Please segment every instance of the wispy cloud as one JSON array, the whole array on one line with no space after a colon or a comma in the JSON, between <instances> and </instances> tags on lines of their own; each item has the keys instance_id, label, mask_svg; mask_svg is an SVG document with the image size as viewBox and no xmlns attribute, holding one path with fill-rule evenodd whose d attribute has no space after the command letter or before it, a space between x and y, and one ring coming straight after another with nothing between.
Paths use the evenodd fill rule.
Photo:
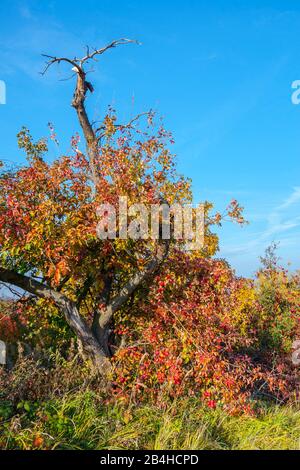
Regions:
<instances>
[{"instance_id":1,"label":"wispy cloud","mask_svg":"<svg viewBox=\"0 0 300 470\"><path fill-rule=\"evenodd\" d=\"M297 214L290 214L290 209L298 203L300 202L300 187L295 187L292 192L281 204L274 208L268 216L268 226L262 235L262 239L266 239L272 235L290 230L300 226L300 216Z\"/></svg>"},{"instance_id":2,"label":"wispy cloud","mask_svg":"<svg viewBox=\"0 0 300 470\"><path fill-rule=\"evenodd\" d=\"M269 212L265 213L264 218L260 217L260 224L263 228L259 231L251 232L247 230L241 237L228 240L223 240L221 252L223 256L227 256L233 260L240 262L240 256L254 259L258 258L272 241L280 242L280 248L287 248L298 247L299 243L300 233L300 187L295 187L289 195L279 204L272 208Z\"/></svg>"},{"instance_id":3,"label":"wispy cloud","mask_svg":"<svg viewBox=\"0 0 300 470\"><path fill-rule=\"evenodd\" d=\"M277 207L277 211L281 211L286 209L293 205L294 204L300 201L300 187L295 187L293 190L293 191L289 197L279 206Z\"/></svg>"}]
</instances>

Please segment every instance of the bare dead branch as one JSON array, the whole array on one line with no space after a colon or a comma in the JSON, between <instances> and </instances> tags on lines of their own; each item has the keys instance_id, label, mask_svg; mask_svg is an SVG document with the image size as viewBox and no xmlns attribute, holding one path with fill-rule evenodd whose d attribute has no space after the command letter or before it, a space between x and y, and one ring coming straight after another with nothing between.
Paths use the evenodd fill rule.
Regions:
<instances>
[{"instance_id":1,"label":"bare dead branch","mask_svg":"<svg viewBox=\"0 0 300 470\"><path fill-rule=\"evenodd\" d=\"M78 69L79 73L85 73L81 69L77 62L79 61L76 58L72 60L68 58L62 57L57 57L49 55L43 54L42 55L42 56L49 59L46 63L45 67L41 73L41 75L45 75L49 68L56 63L59 64L61 63L59 62L64 62L68 63L74 67L74 68Z\"/></svg>"},{"instance_id":2,"label":"bare dead branch","mask_svg":"<svg viewBox=\"0 0 300 470\"><path fill-rule=\"evenodd\" d=\"M91 60L97 60L96 57L101 55L108 50L117 46L132 43L138 44L138 41L125 38L123 38L113 41L107 45L99 49L95 49L91 52L88 46L86 48L86 54L84 57L80 58L75 57L72 59L65 57L59 57L43 54L43 57L47 58L48 60L44 69L41 73L43 75L47 72L52 65L61 63L62 62L72 65L72 69L77 77L72 103L72 105L76 111L79 122L85 137L87 148L87 153L89 157L89 164L91 173L91 177L95 189L99 181L96 164L99 148L99 140L96 135L86 110L85 105L86 96L88 91L92 93L94 90L93 85L85 79L87 73L83 66Z\"/></svg>"},{"instance_id":3,"label":"bare dead branch","mask_svg":"<svg viewBox=\"0 0 300 470\"><path fill-rule=\"evenodd\" d=\"M91 60L97 60L95 56L101 55L108 50L116 47L120 45L130 44L135 44L139 45L140 43L136 40L129 39L125 38L120 38L122 39L115 40L103 47L98 49L94 49L91 53L89 46L86 46L86 54L84 57L80 58L75 57L72 59L65 57L58 57L45 54L41 55L49 60L46 62L46 66L41 73L43 76L53 64L57 63L64 62L68 63L78 70L78 74L79 73L83 75L85 72L83 68L84 64Z\"/></svg>"},{"instance_id":4,"label":"bare dead branch","mask_svg":"<svg viewBox=\"0 0 300 470\"><path fill-rule=\"evenodd\" d=\"M87 45L87 55L78 61L81 67L84 63L89 61L90 60L97 60L94 58L98 55L101 55L111 48L114 48L120 45L130 44L135 44L139 45L142 44L135 40L124 38L120 38L122 39L115 40L110 43L102 48L98 49L94 49L92 53L91 54Z\"/></svg>"}]
</instances>

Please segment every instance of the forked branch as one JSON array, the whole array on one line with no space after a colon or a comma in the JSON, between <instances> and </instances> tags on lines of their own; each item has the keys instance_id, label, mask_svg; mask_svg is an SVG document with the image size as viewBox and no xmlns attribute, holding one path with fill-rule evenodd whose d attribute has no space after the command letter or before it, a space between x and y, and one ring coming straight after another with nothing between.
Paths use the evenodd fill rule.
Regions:
<instances>
[{"instance_id":1,"label":"forked branch","mask_svg":"<svg viewBox=\"0 0 300 470\"><path fill-rule=\"evenodd\" d=\"M65 57L59 57L43 54L48 60L44 69L41 73L44 75L52 65L61 63L62 62L72 65L72 70L76 73L77 77L72 104L77 113L78 119L84 135L86 142L91 174L94 185L96 187L98 183L98 178L96 164L98 153L98 147L100 143L94 130L85 108L85 100L88 91L93 92L93 87L91 83L86 80L86 74L85 65L91 60L97 60L97 56L104 54L108 50L118 46L132 43L139 44L138 41L125 38L123 38L113 41L104 47L90 51L88 46L86 56L79 58L75 57L72 59Z\"/></svg>"},{"instance_id":2,"label":"forked branch","mask_svg":"<svg viewBox=\"0 0 300 470\"><path fill-rule=\"evenodd\" d=\"M46 285L39 282L27 276L18 273L6 268L0 267L0 281L4 282L4 283L16 286L25 291L41 298L51 300L63 313L67 322L75 334L81 341L87 353L99 371L101 373L105 375L108 371L110 367L109 361L106 356L106 354L99 344L86 323L80 315L75 303L63 294Z\"/></svg>"},{"instance_id":3,"label":"forked branch","mask_svg":"<svg viewBox=\"0 0 300 470\"><path fill-rule=\"evenodd\" d=\"M103 54L108 50L116 47L120 45L133 44L141 45L137 40L135 40L124 38L119 38L121 39L115 40L103 47L98 49L94 48L91 53L89 45L87 48L87 52L85 56L81 58L75 57L72 59L65 57L60 57L43 54L41 55L48 59L45 67L41 73L43 75L47 72L50 67L56 63L59 64L62 62L66 62L74 67L78 73L83 74L85 73L84 68L84 64L88 63L91 60L97 61L96 57Z\"/></svg>"}]
</instances>

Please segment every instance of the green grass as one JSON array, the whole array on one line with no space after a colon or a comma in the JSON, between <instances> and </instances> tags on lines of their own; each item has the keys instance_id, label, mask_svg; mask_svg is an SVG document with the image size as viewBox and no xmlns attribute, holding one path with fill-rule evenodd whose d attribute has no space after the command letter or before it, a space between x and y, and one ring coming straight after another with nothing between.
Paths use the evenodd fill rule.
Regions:
<instances>
[{"instance_id":1,"label":"green grass","mask_svg":"<svg viewBox=\"0 0 300 470\"><path fill-rule=\"evenodd\" d=\"M155 406L127 407L120 405L103 405L100 397L94 392L80 392L75 394L70 394L61 399L40 403L21 402L16 410L7 402L0 405L0 448L5 449L31 449L35 447L46 449L147 449L155 450L164 449L192 449L244 449L300 449L300 410L295 407L269 407L258 417L241 416L233 417L220 410L211 410L203 409L196 400L179 400L164 411Z\"/></svg>"}]
</instances>

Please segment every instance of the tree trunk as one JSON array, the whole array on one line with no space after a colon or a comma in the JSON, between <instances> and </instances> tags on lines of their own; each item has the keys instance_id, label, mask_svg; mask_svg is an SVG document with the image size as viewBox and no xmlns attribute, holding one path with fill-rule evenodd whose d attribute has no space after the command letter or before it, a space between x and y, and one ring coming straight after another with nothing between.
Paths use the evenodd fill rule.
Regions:
<instances>
[{"instance_id":1,"label":"tree trunk","mask_svg":"<svg viewBox=\"0 0 300 470\"><path fill-rule=\"evenodd\" d=\"M39 297L50 300L61 310L64 315L67 322L75 334L80 340L86 353L91 360L96 369L103 375L106 377L111 367L111 364L104 349L99 343L91 330L85 321L80 315L75 303L63 294L46 285L39 282L29 277L5 268L0 267L0 281L11 284Z\"/></svg>"},{"instance_id":2,"label":"tree trunk","mask_svg":"<svg viewBox=\"0 0 300 470\"><path fill-rule=\"evenodd\" d=\"M104 352L107 358L111 357L111 351L109 345L109 339L110 331L111 327L110 322L104 325L101 324L101 312L97 312L94 316L92 327L92 330L93 334Z\"/></svg>"},{"instance_id":3,"label":"tree trunk","mask_svg":"<svg viewBox=\"0 0 300 470\"><path fill-rule=\"evenodd\" d=\"M67 304L64 313L66 318L70 326L77 336L81 342L83 347L84 351L91 360L94 366L103 376L107 376L111 368L111 364L105 349L98 339L86 324L81 318L77 309L74 304Z\"/></svg>"}]
</instances>

